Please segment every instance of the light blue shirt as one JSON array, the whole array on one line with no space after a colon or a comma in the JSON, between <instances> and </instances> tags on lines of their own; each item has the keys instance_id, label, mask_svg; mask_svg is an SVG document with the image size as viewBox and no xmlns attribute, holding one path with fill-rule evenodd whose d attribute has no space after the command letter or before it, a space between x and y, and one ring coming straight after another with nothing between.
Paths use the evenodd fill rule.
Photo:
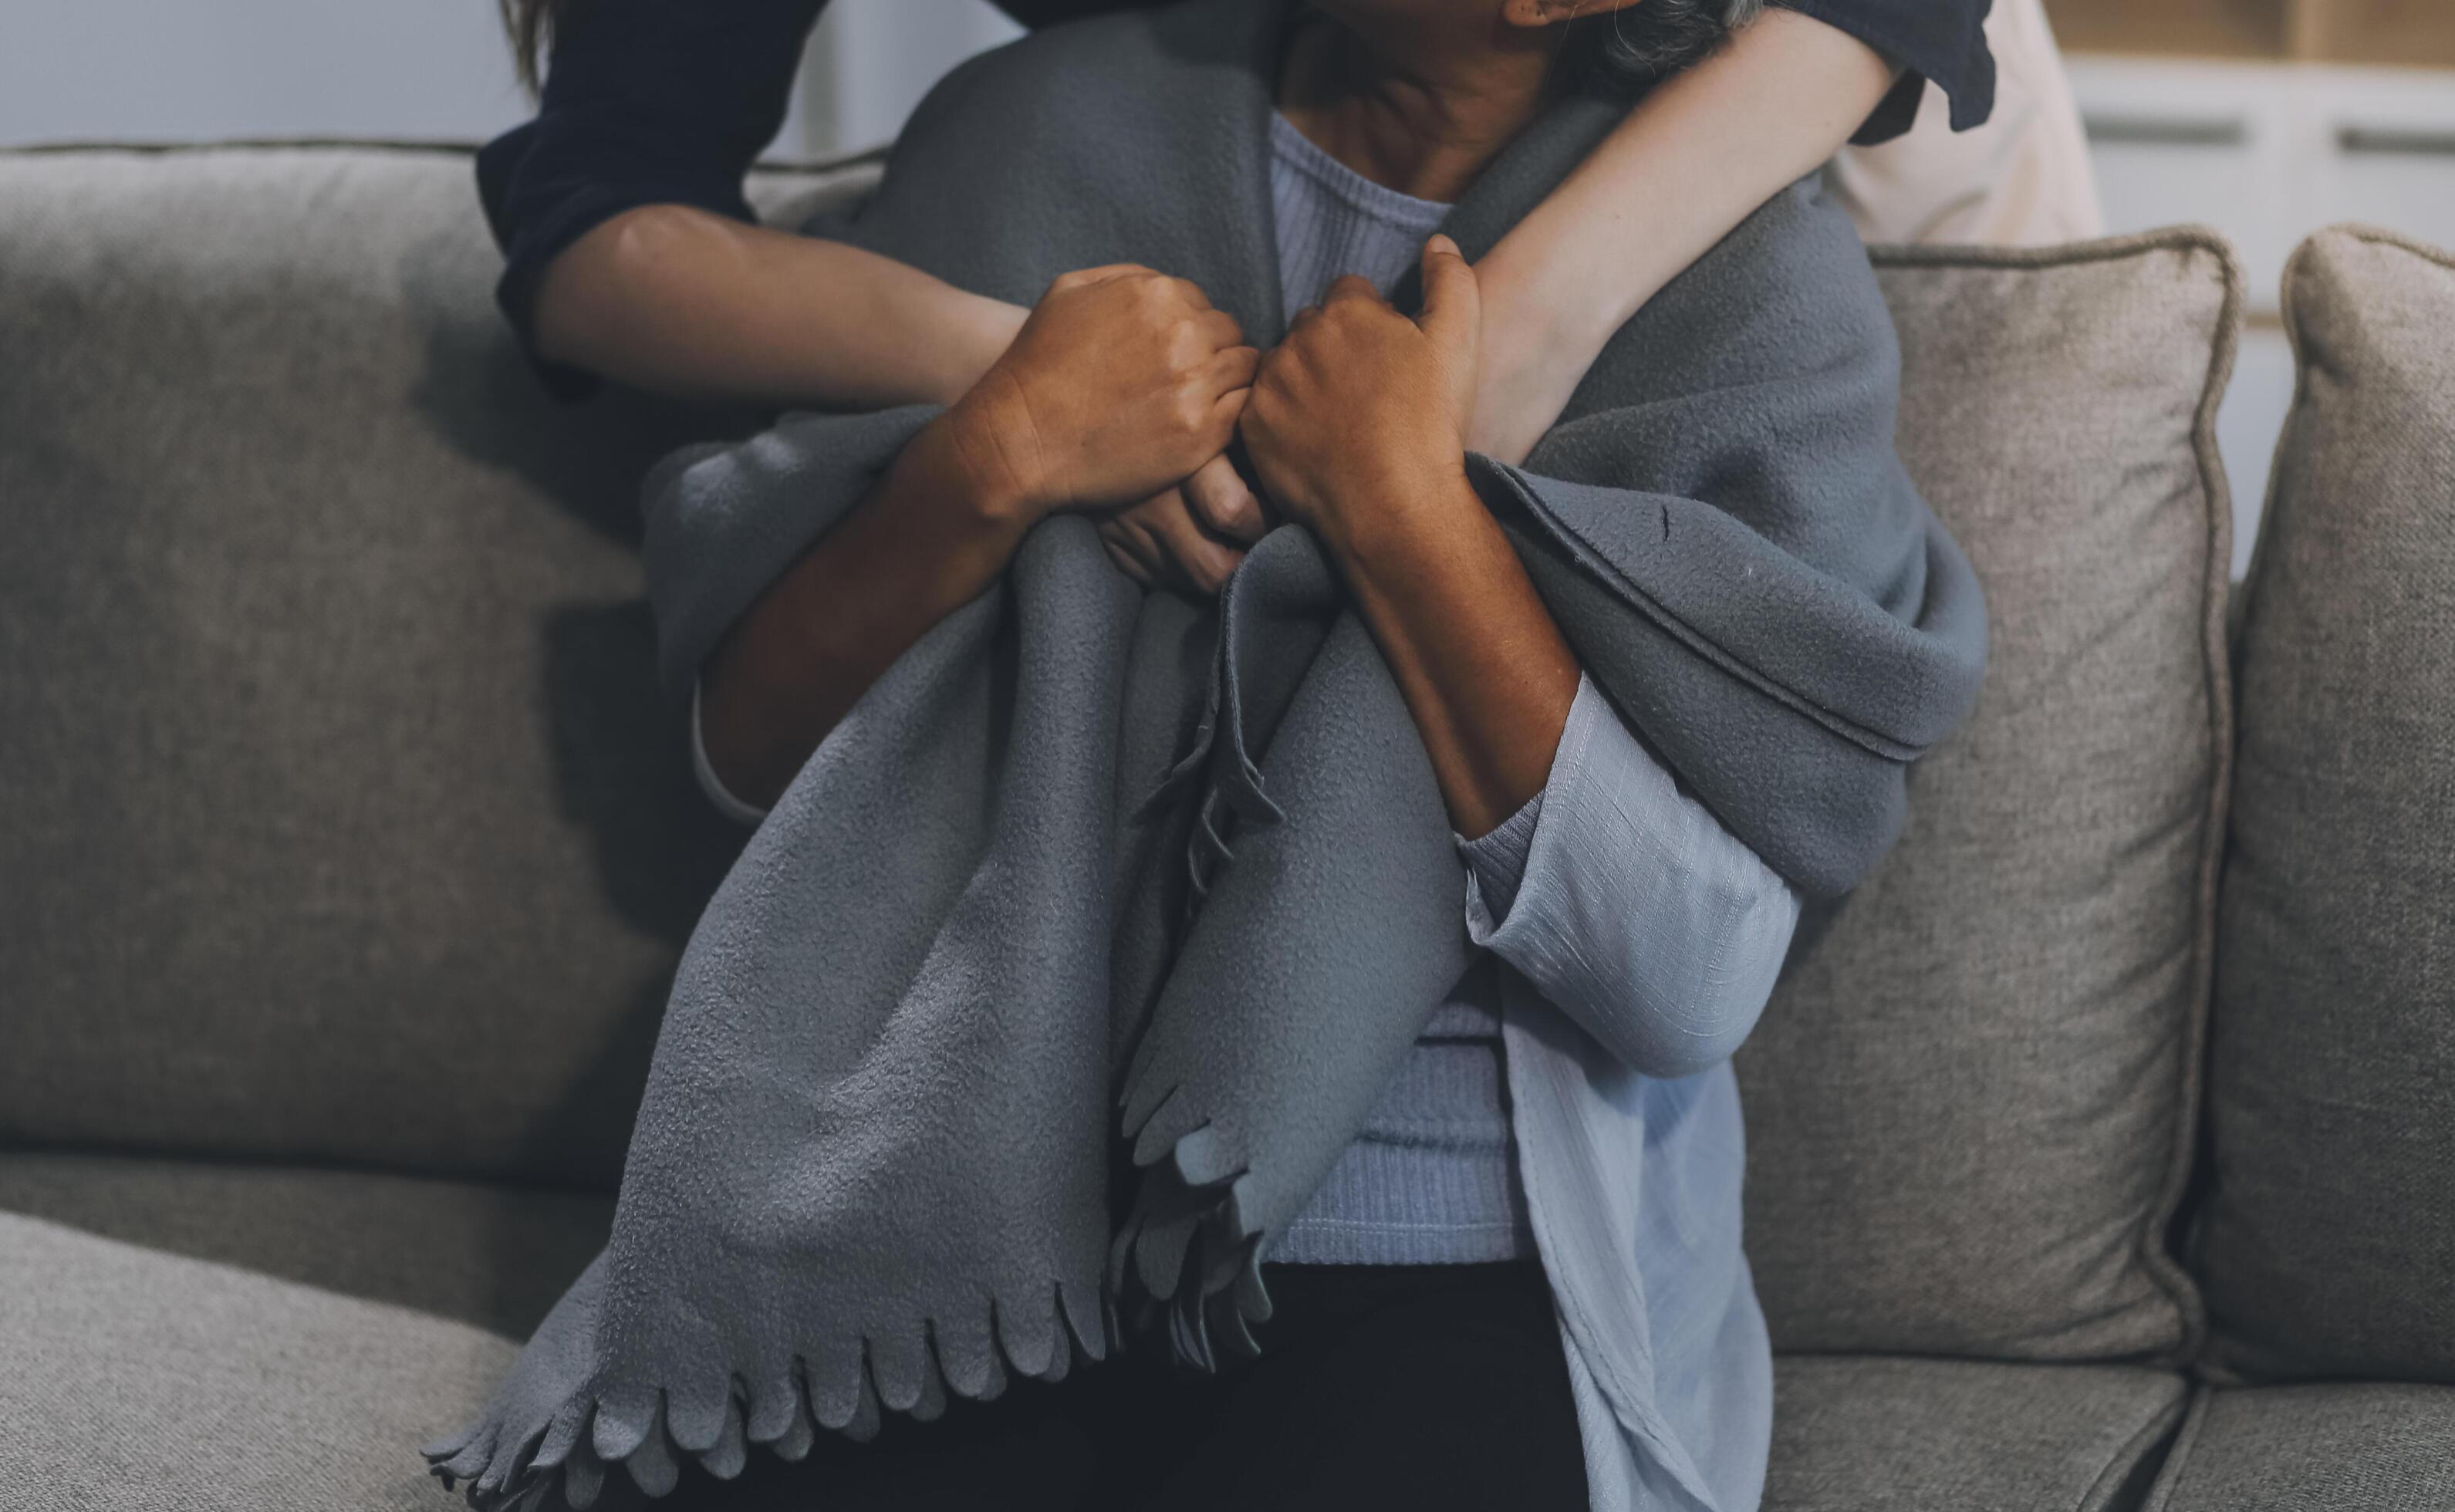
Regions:
<instances>
[{"instance_id":1,"label":"light blue shirt","mask_svg":"<svg viewBox=\"0 0 2455 1512\"><path fill-rule=\"evenodd\" d=\"M1772 1351L1740 1242L1744 1134L1730 1056L1755 1024L1798 919L1798 896L1677 784L1628 730L1590 680L1584 679L1552 767L1516 895L1498 912L1471 868L1465 900L1470 939L1502 959L1503 1040L1513 1134L1531 1220L1564 1335L1593 1507L1752 1512L1761 1498L1772 1423Z\"/></svg>"}]
</instances>

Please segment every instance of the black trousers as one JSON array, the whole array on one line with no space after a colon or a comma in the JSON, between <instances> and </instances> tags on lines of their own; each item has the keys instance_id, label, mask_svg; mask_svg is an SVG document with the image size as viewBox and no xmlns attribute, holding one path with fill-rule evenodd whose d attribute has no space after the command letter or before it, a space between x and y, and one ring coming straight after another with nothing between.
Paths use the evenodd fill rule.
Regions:
<instances>
[{"instance_id":1,"label":"black trousers","mask_svg":"<svg viewBox=\"0 0 2455 1512\"><path fill-rule=\"evenodd\" d=\"M620 1472L610 1473L599 1508L644 1506L686 1512L985 1512L1012 1508L1101 1512L1343 1512L1391 1505L1439 1512L1582 1512L1588 1503L1580 1437L1552 1300L1537 1260L1459 1265L1266 1267L1275 1315L1258 1333L1263 1358L1211 1377L1176 1364L1155 1341L1073 1373L1056 1384L1018 1379L990 1402L957 1401L926 1424L892 1415L875 1441L860 1444L824 1433L805 1462L792 1465L761 1449L739 1480L720 1483L691 1463L672 1498L647 1503Z\"/></svg>"}]
</instances>

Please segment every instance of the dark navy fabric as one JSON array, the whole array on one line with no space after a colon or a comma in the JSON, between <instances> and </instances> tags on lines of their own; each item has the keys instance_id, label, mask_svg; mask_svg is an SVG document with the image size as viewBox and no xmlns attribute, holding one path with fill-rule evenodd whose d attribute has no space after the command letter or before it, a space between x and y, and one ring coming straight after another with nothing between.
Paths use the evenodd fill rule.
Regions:
<instances>
[{"instance_id":1,"label":"dark navy fabric","mask_svg":"<svg viewBox=\"0 0 2455 1512\"><path fill-rule=\"evenodd\" d=\"M903 1512L1026 1505L1049 1512L1331 1512L1392 1506L1414 1512L1591 1512L1569 1367L1540 1262L1531 1260L1453 1265L1268 1265L1274 1315L1261 1330L1268 1347L1260 1359L1217 1376L1185 1370L1163 1351L1140 1350L1054 1382L1021 1378L992 1401L954 1401L935 1421L891 1421L867 1443L826 1435L797 1463L759 1454L730 1482L686 1463L673 1493L656 1502L617 1482L596 1500L593 1512ZM551 1496L538 1512L566 1512L566 1499Z\"/></svg>"}]
</instances>

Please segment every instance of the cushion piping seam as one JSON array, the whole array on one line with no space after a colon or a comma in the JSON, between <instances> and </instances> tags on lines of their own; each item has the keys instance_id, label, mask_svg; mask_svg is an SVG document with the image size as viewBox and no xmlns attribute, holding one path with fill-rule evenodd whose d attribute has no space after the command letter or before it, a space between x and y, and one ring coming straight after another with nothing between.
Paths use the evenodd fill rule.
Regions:
<instances>
[{"instance_id":1,"label":"cushion piping seam","mask_svg":"<svg viewBox=\"0 0 2455 1512\"><path fill-rule=\"evenodd\" d=\"M2209 225L2187 223L2130 234L2037 247L2010 247L1969 245L1879 244L1869 249L1870 260L1877 267L1941 267L1987 270L2046 269L2091 265L2163 251L2206 251L2216 253L2227 268L2230 284L2240 284L2239 269L2230 242Z\"/></svg>"},{"instance_id":2,"label":"cushion piping seam","mask_svg":"<svg viewBox=\"0 0 2455 1512\"><path fill-rule=\"evenodd\" d=\"M2209 773L2194 887L2191 982L2177 1052L2178 1093L2165 1174L2138 1229L2134 1248L2143 1272L2173 1307L2179 1337L2147 1358L2178 1366L2191 1362L2205 1341L2205 1311L2195 1281L2165 1246L2165 1236L2188 1190L2196 1160L2208 1024L2212 1002L2218 896L2229 814L2234 726L2226 608L2230 588L2231 497L2216 439L2216 416L2234 368L2244 292L2244 277L2229 242L2206 226L2176 226L2130 235L2048 248L1886 246L1870 252L1877 266L2016 271L2089 265L2162 252L2213 254L2222 291L2206 372L2190 430L2203 518L2205 558L2200 613Z\"/></svg>"},{"instance_id":3,"label":"cushion piping seam","mask_svg":"<svg viewBox=\"0 0 2455 1512\"><path fill-rule=\"evenodd\" d=\"M2213 1400L2213 1389L2202 1385L2193 1391L2183 1420L2164 1462L2151 1487L2140 1512L2167 1512L2187 1473L2187 1467Z\"/></svg>"},{"instance_id":4,"label":"cushion piping seam","mask_svg":"<svg viewBox=\"0 0 2455 1512\"><path fill-rule=\"evenodd\" d=\"M2076 1506L2076 1512L2113 1512L2104 1499L2110 1483L2117 1482L2144 1455L2147 1446L2186 1421L2193 1396L2187 1382L2177 1399L2162 1404L2133 1433L2113 1450Z\"/></svg>"},{"instance_id":5,"label":"cushion piping seam","mask_svg":"<svg viewBox=\"0 0 2455 1512\"><path fill-rule=\"evenodd\" d=\"M2242 321L2245 278L2229 247L2220 240L2214 246L2223 291L2208 369L2192 432L2206 530L2201 634L2210 774L2195 891L2192 979L2178 1058L2178 1096L2166 1175L2137 1241L2142 1268L2167 1292L2181 1330L2166 1359L2179 1365L2197 1356L2205 1339L2205 1307L2195 1281L2166 1246L2166 1237L2194 1176L2204 1091L2204 1062L2212 1007L2219 895L2230 811L2235 727L2227 625L2232 524L2230 489L2217 443L2216 418L2234 368Z\"/></svg>"},{"instance_id":6,"label":"cushion piping seam","mask_svg":"<svg viewBox=\"0 0 2455 1512\"><path fill-rule=\"evenodd\" d=\"M2289 343L2295 370L2294 393L2284 421L2272 447L2270 467L2250 558L2247 564L2231 634L2228 659L2243 641L2277 511L2283 460L2292 433L2294 417L2303 412L2309 371L2294 292L2304 265L2327 236L2339 236L2366 245L2384 247L2409 253L2432 265L2455 271L2455 253L2390 230L2358 222L2341 222L2314 231L2296 246L2280 275L2281 320Z\"/></svg>"},{"instance_id":7,"label":"cushion piping seam","mask_svg":"<svg viewBox=\"0 0 2455 1512\"><path fill-rule=\"evenodd\" d=\"M2414 254L2425 261L2441 267L2455 270L2455 252L2393 230L2363 222L2341 222L2314 232L2303 242L2305 247L2332 232L2366 244L2388 247Z\"/></svg>"}]
</instances>

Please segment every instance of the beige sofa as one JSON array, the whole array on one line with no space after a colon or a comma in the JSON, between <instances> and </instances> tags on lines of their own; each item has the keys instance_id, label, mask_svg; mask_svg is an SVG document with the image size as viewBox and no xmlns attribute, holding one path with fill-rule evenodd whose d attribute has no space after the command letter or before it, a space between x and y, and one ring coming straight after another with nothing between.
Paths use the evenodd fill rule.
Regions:
<instances>
[{"instance_id":1,"label":"beige sofa","mask_svg":"<svg viewBox=\"0 0 2455 1512\"><path fill-rule=\"evenodd\" d=\"M489 302L496 264L458 151L304 147L0 152L0 1508L445 1508L414 1448L468 1415L605 1228L633 1104L677 953L741 839L695 792L679 711L655 693L633 505L640 469L681 438L757 423L611 394L566 409L541 395ZM2455 272L2442 255L2364 232L2325 232L2297 258L2284 293L2304 369L2238 634L2228 645L2228 501L2209 433L2241 316L2239 274L2212 235L2184 231L2032 253L1880 253L1904 351L1903 454L1988 582L1994 660L1970 725L1917 772L1910 830L1873 881L1816 919L1739 1065L1750 1119L1749 1249L1780 1359L1770 1509L2455 1508ZM860 171L765 173L760 202L782 221L864 182Z\"/></svg>"}]
</instances>

